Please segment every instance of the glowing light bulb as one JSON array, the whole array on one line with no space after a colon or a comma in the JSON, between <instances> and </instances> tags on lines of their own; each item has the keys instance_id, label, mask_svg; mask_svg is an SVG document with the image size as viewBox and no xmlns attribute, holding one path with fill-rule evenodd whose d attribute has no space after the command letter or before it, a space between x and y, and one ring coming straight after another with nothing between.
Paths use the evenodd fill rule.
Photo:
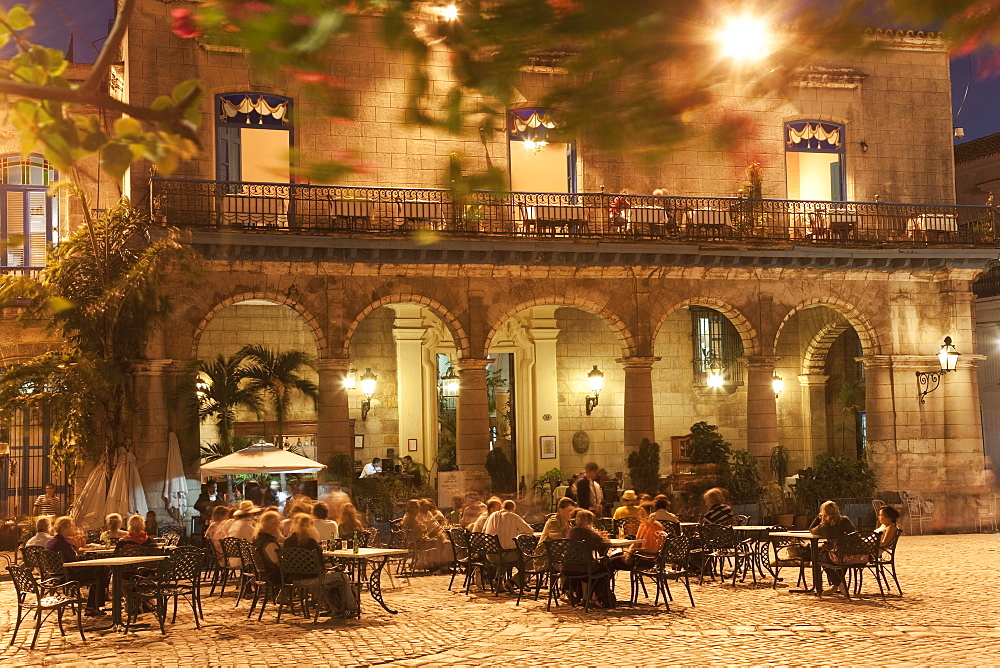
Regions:
<instances>
[{"instance_id":1,"label":"glowing light bulb","mask_svg":"<svg viewBox=\"0 0 1000 668\"><path fill-rule=\"evenodd\" d=\"M772 35L766 23L759 19L744 15L739 17L734 17L728 20L717 34L716 38L721 48L723 55L737 61L756 61L764 58L772 51Z\"/></svg>"}]
</instances>

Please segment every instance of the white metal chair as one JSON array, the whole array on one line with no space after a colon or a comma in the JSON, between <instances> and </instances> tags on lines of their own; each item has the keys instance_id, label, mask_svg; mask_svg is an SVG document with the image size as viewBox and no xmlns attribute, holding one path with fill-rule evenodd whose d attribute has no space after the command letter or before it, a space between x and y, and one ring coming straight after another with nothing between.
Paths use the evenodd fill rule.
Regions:
<instances>
[{"instance_id":1,"label":"white metal chair","mask_svg":"<svg viewBox=\"0 0 1000 668\"><path fill-rule=\"evenodd\" d=\"M924 499L920 493L912 491L902 491L900 494L902 499L906 506L909 525L909 533L913 535L913 526L915 522L920 530L921 536L923 533L923 523L932 523L933 502Z\"/></svg>"},{"instance_id":2,"label":"white metal chair","mask_svg":"<svg viewBox=\"0 0 1000 668\"><path fill-rule=\"evenodd\" d=\"M976 519L979 533L983 531L985 526L991 526L994 533L998 530L997 521L997 493L991 493L983 497L979 497L975 499L975 506L977 513Z\"/></svg>"}]
</instances>

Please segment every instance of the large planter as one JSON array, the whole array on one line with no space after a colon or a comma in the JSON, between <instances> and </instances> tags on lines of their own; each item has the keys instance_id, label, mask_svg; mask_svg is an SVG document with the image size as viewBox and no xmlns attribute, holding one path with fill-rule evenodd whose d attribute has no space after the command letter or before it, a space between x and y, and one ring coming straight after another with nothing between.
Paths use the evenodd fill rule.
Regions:
<instances>
[{"instance_id":1,"label":"large planter","mask_svg":"<svg viewBox=\"0 0 1000 668\"><path fill-rule=\"evenodd\" d=\"M790 514L779 514L775 515L775 520L776 524L785 527L792 527L794 523L794 515L789 513Z\"/></svg>"}]
</instances>

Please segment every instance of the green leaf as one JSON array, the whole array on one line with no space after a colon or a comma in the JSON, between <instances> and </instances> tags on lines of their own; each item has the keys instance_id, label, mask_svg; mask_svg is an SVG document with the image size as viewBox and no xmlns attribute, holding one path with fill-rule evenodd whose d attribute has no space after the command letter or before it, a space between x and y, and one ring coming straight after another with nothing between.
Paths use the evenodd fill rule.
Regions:
<instances>
[{"instance_id":1,"label":"green leaf","mask_svg":"<svg viewBox=\"0 0 1000 668\"><path fill-rule=\"evenodd\" d=\"M74 304L69 300L63 297L57 296L53 296L46 299L45 306L49 313L55 315L69 310L74 308Z\"/></svg>"},{"instance_id":2,"label":"green leaf","mask_svg":"<svg viewBox=\"0 0 1000 668\"><path fill-rule=\"evenodd\" d=\"M105 146L101 152L101 166L104 171L116 179L120 179L128 169L132 160L132 153L128 146L117 143L113 143Z\"/></svg>"},{"instance_id":3,"label":"green leaf","mask_svg":"<svg viewBox=\"0 0 1000 668\"><path fill-rule=\"evenodd\" d=\"M176 85L171 92L171 97L175 105L178 104L191 93L194 89L200 89L199 83L195 80L186 80Z\"/></svg>"},{"instance_id":4,"label":"green leaf","mask_svg":"<svg viewBox=\"0 0 1000 668\"><path fill-rule=\"evenodd\" d=\"M29 13L23 6L17 5L12 8L7 15L6 22L12 30L19 31L23 30L34 25L34 21Z\"/></svg>"},{"instance_id":5,"label":"green leaf","mask_svg":"<svg viewBox=\"0 0 1000 668\"><path fill-rule=\"evenodd\" d=\"M115 121L114 125L115 135L118 137L126 137L140 135L143 131L141 123L135 119L130 117L122 117Z\"/></svg>"}]
</instances>

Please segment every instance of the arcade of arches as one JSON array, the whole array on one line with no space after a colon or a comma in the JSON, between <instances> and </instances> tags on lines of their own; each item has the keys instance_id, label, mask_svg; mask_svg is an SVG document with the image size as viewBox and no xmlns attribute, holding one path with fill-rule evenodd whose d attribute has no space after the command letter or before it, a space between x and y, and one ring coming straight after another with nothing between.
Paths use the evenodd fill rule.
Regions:
<instances>
[{"instance_id":1,"label":"arcade of arches","mask_svg":"<svg viewBox=\"0 0 1000 668\"><path fill-rule=\"evenodd\" d=\"M625 471L627 454L645 437L661 442L661 473L670 473L670 437L684 435L695 421L715 423L733 444L763 458L779 442L791 451L793 468L812 465L820 452L853 457L865 452L879 475L881 489L949 490L967 486L983 462L974 367L978 356L963 353L958 369L921 405L912 372L934 368L936 345L949 334L963 350L973 350L972 300L966 276L956 269L949 280L916 282L907 272L868 273L865 280L790 282L759 269L754 282L739 274L695 281L675 277L635 280L624 275L590 279L561 279L380 276L376 267L367 275L269 274L263 262L259 271L221 267L213 278L171 277L177 307L171 321L149 345L149 362L139 373L149 399L137 422L137 439L159 444L166 429L186 433L169 388L191 358L231 352L250 342L316 354L320 400L294 406L288 434L314 446L320 461L339 451L358 459L408 454L432 467L443 428L442 411L453 407L457 462L472 484L485 485L483 466L490 447L506 447L528 483L554 466L572 472L593 459L612 472ZM344 388L346 374L370 369L378 378L367 420L361 419L361 391ZM605 375L598 406L587 416L588 374L595 364ZM458 398L442 402L440 378L452 368L459 377ZM718 388L705 383L711 359L719 359L725 378ZM555 458L543 457L540 440L555 436ZM777 374L784 382L778 397L771 384Z\"/></svg>"}]
</instances>

